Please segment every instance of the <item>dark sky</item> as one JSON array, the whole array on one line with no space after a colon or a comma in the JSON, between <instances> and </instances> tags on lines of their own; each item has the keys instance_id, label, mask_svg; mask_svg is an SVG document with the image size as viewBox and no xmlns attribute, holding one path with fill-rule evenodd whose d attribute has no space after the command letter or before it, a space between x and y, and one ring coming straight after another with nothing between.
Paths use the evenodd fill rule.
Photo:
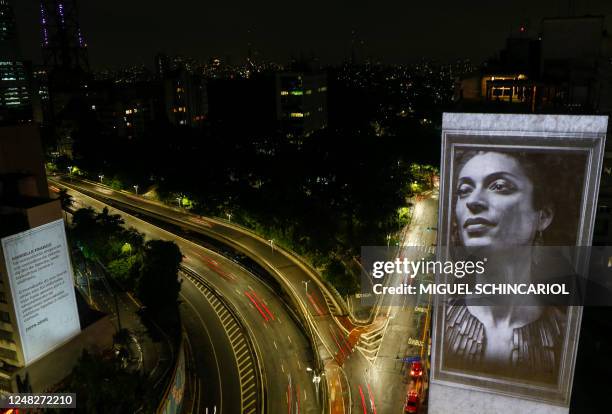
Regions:
<instances>
[{"instance_id":1,"label":"dark sky","mask_svg":"<svg viewBox=\"0 0 612 414\"><path fill-rule=\"evenodd\" d=\"M265 58L283 63L293 54L314 52L324 62L337 63L350 54L351 30L355 29L364 42L366 54L390 63L412 62L424 57L446 61L460 57L467 57L479 61L493 54L501 48L511 29L519 27L522 22L529 22L530 29L537 31L542 17L567 15L569 0L378 0L374 2L361 0L310 0L306 1L276 0L82 0L80 4L81 26L89 45L90 60L94 68L122 66L143 63L151 67L154 54L159 51L182 54L200 59L231 56L234 64L245 57L249 39ZM15 0L22 50L27 57L40 62L38 15L38 0ZM604 14L612 22L612 0L575 0L575 14Z\"/></svg>"}]
</instances>

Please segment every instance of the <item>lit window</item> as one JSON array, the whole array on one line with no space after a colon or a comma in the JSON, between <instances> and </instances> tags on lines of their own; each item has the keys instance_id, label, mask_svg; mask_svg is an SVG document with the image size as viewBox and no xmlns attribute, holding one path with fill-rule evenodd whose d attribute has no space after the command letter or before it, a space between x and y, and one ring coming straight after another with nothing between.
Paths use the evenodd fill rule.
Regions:
<instances>
[{"instance_id":1,"label":"lit window","mask_svg":"<svg viewBox=\"0 0 612 414\"><path fill-rule=\"evenodd\" d=\"M304 117L304 113L298 112L293 112L295 113L291 113L290 116L292 118L302 118Z\"/></svg>"},{"instance_id":2,"label":"lit window","mask_svg":"<svg viewBox=\"0 0 612 414\"><path fill-rule=\"evenodd\" d=\"M291 91L291 95L298 96L299 96L303 95L303 91L299 90L293 90L295 91Z\"/></svg>"},{"instance_id":3,"label":"lit window","mask_svg":"<svg viewBox=\"0 0 612 414\"><path fill-rule=\"evenodd\" d=\"M281 91L281 96L286 96L290 93L288 91Z\"/></svg>"}]
</instances>

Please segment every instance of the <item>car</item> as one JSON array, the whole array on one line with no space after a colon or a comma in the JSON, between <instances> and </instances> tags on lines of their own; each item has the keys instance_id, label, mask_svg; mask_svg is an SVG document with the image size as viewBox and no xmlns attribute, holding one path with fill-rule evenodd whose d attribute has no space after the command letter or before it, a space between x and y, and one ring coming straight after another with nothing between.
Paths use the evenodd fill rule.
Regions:
<instances>
[{"instance_id":1,"label":"car","mask_svg":"<svg viewBox=\"0 0 612 414\"><path fill-rule=\"evenodd\" d=\"M417 391L410 391L407 396L404 408L404 412L407 413L417 413L418 411L419 400L419 396Z\"/></svg>"},{"instance_id":2,"label":"car","mask_svg":"<svg viewBox=\"0 0 612 414\"><path fill-rule=\"evenodd\" d=\"M416 378L422 377L423 373L423 370L421 362L417 361L415 361L411 363L411 367L410 372L411 377Z\"/></svg>"}]
</instances>

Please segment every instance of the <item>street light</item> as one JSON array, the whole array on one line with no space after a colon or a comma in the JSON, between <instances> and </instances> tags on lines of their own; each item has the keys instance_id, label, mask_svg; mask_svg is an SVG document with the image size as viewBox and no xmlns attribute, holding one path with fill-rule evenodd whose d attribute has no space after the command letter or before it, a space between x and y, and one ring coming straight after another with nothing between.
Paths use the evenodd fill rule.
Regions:
<instances>
[{"instance_id":1,"label":"street light","mask_svg":"<svg viewBox=\"0 0 612 414\"><path fill-rule=\"evenodd\" d=\"M272 252L273 254L274 250L274 239L269 239L271 240L268 240L270 244Z\"/></svg>"},{"instance_id":2,"label":"street light","mask_svg":"<svg viewBox=\"0 0 612 414\"><path fill-rule=\"evenodd\" d=\"M227 217L228 217L228 221L231 222L231 220L232 214L230 213L226 213Z\"/></svg>"},{"instance_id":3,"label":"street light","mask_svg":"<svg viewBox=\"0 0 612 414\"><path fill-rule=\"evenodd\" d=\"M387 234L386 238L387 240L387 247L389 247L391 236L391 234Z\"/></svg>"},{"instance_id":4,"label":"street light","mask_svg":"<svg viewBox=\"0 0 612 414\"><path fill-rule=\"evenodd\" d=\"M321 381L321 376L325 374L323 372L321 375L317 375L316 371L309 367L305 368L308 372L312 372L313 377L312 381L315 385L316 393L315 393L318 403L319 397L319 384Z\"/></svg>"},{"instance_id":5,"label":"street light","mask_svg":"<svg viewBox=\"0 0 612 414\"><path fill-rule=\"evenodd\" d=\"M135 190L136 195L138 195L138 190L139 186L137 185L133 185L133 187Z\"/></svg>"},{"instance_id":6,"label":"street light","mask_svg":"<svg viewBox=\"0 0 612 414\"><path fill-rule=\"evenodd\" d=\"M103 182L104 175L102 174L99 175L100 183L104 183Z\"/></svg>"},{"instance_id":7,"label":"street light","mask_svg":"<svg viewBox=\"0 0 612 414\"><path fill-rule=\"evenodd\" d=\"M71 180L72 166L69 166L67 167L68 169L70 181L73 181Z\"/></svg>"},{"instance_id":8,"label":"street light","mask_svg":"<svg viewBox=\"0 0 612 414\"><path fill-rule=\"evenodd\" d=\"M309 280L303 280L302 283L304 283L305 287L306 294L308 294L308 283L311 281Z\"/></svg>"},{"instance_id":9,"label":"street light","mask_svg":"<svg viewBox=\"0 0 612 414\"><path fill-rule=\"evenodd\" d=\"M182 205L181 204L182 196L181 198L180 196L176 198L178 205L178 206L180 209Z\"/></svg>"}]
</instances>

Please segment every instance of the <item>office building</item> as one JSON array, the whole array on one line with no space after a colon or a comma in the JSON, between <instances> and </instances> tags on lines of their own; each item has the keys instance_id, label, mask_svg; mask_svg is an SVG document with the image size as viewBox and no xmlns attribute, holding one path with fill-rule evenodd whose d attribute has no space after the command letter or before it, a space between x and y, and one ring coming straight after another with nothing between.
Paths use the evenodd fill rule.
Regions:
<instances>
[{"instance_id":1,"label":"office building","mask_svg":"<svg viewBox=\"0 0 612 414\"><path fill-rule=\"evenodd\" d=\"M28 122L32 119L32 114L29 66L20 56L15 17L12 5L9 0L0 0L0 124L8 124Z\"/></svg>"},{"instance_id":2,"label":"office building","mask_svg":"<svg viewBox=\"0 0 612 414\"><path fill-rule=\"evenodd\" d=\"M280 124L282 132L289 138L298 139L306 137L316 131L327 127L327 78L325 74L317 73L291 72L280 72L275 75L275 79L277 120Z\"/></svg>"}]
</instances>

